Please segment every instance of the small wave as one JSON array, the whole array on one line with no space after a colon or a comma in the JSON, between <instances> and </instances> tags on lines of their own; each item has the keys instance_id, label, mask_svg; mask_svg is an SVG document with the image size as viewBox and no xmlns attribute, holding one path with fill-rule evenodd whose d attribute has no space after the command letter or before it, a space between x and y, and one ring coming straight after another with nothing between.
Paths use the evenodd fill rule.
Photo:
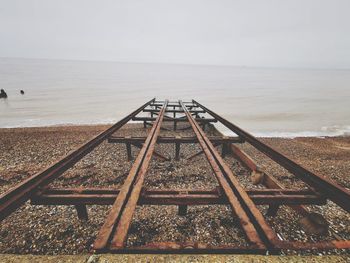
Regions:
<instances>
[{"instance_id":1,"label":"small wave","mask_svg":"<svg viewBox=\"0 0 350 263\"><path fill-rule=\"evenodd\" d=\"M308 137L325 137L346 136L350 136L350 125L335 125L331 126L323 126L320 130L316 131L255 131L249 132L257 137L274 137L285 138ZM83 125L95 125L114 124L119 120L112 118L107 118L107 119L87 121L74 121L76 120L68 121L50 121L38 119L28 119L20 123L11 124L3 125L2 124L0 128L15 128L38 127L66 126ZM233 133L226 128L222 127L217 127L223 134L229 136Z\"/></svg>"},{"instance_id":2,"label":"small wave","mask_svg":"<svg viewBox=\"0 0 350 263\"><path fill-rule=\"evenodd\" d=\"M39 119L29 119L19 123L1 125L0 128L23 128L42 127L63 126L87 125L98 125L113 124L117 122L119 120L113 119L96 120L90 121L58 121L60 120L54 121L46 121L48 120L43 121Z\"/></svg>"},{"instance_id":3,"label":"small wave","mask_svg":"<svg viewBox=\"0 0 350 263\"><path fill-rule=\"evenodd\" d=\"M258 137L279 137L286 138L307 137L327 137L346 136L350 136L350 126L343 126L333 125L335 126L324 127L320 128L322 129L318 131L296 131L290 132L286 131L280 132L253 132L254 135Z\"/></svg>"},{"instance_id":4,"label":"small wave","mask_svg":"<svg viewBox=\"0 0 350 263\"><path fill-rule=\"evenodd\" d=\"M285 138L308 137L319 137L321 138L326 137L349 136L350 136L350 125L335 125L333 126L326 126L317 131L254 131L250 133L254 135L254 136L259 137L266 137L273 138L271 137ZM218 129L222 132L227 136L232 135L232 132L228 131L229 130L224 130Z\"/></svg>"}]
</instances>

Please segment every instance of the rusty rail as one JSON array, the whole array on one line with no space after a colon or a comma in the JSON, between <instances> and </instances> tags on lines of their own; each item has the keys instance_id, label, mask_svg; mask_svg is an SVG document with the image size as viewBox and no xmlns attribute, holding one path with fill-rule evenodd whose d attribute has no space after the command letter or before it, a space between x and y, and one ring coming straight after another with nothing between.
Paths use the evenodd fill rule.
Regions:
<instances>
[{"instance_id":1,"label":"rusty rail","mask_svg":"<svg viewBox=\"0 0 350 263\"><path fill-rule=\"evenodd\" d=\"M101 133L88 142L79 147L63 158L43 171L30 177L6 192L0 196L0 221L7 217L12 212L22 205L26 201L31 198L32 195L38 191L40 187L46 185L54 179L65 172L100 144L112 134L119 129L145 108L152 103L156 99L152 99L124 118L105 131Z\"/></svg>"},{"instance_id":2,"label":"rusty rail","mask_svg":"<svg viewBox=\"0 0 350 263\"><path fill-rule=\"evenodd\" d=\"M96 204L101 205L113 205L121 189L100 188L84 189L75 188L71 189L49 189L36 196L31 199L31 203L37 205L92 205ZM227 198L218 189L210 190L197 190L193 189L181 190L154 190L142 188L140 197L138 201L138 205L211 205L216 204L229 205ZM286 205L305 204L313 204L322 205L327 202L324 198L314 194L312 190L283 190L260 189L258 190L245 190L254 203L260 205L265 205L282 204Z\"/></svg>"},{"instance_id":3,"label":"rusty rail","mask_svg":"<svg viewBox=\"0 0 350 263\"><path fill-rule=\"evenodd\" d=\"M230 203L231 208L240 219L240 222L250 242L260 248L275 249L275 244L278 239L277 237L247 194L240 185L232 172L223 160L203 131L195 121L185 105L180 100L180 103L187 117L210 164L217 178L217 179Z\"/></svg>"},{"instance_id":4,"label":"rusty rail","mask_svg":"<svg viewBox=\"0 0 350 263\"><path fill-rule=\"evenodd\" d=\"M194 100L193 102L232 131L263 153L279 164L293 174L308 184L321 192L338 205L348 212L350 212L350 191L338 185L329 179L322 176L314 173L308 170L289 158L288 158L271 147L263 143L252 135L230 122L212 111L201 104Z\"/></svg>"},{"instance_id":5,"label":"rusty rail","mask_svg":"<svg viewBox=\"0 0 350 263\"><path fill-rule=\"evenodd\" d=\"M108 215L104 224L100 230L98 235L94 243L94 250L104 250L110 246L117 248L123 248L134 212L141 192L143 181L149 165L160 130L160 128L167 105L166 101L162 109L151 130L136 160L131 169L129 174ZM112 242L109 245L108 242Z\"/></svg>"},{"instance_id":6,"label":"rusty rail","mask_svg":"<svg viewBox=\"0 0 350 263\"><path fill-rule=\"evenodd\" d=\"M306 205L323 205L330 199L349 213L350 197L348 190L321 176L314 174L215 113L196 101L182 102L157 101L152 99L111 127L43 171L27 179L0 196L0 220L4 219L30 198L32 205L75 205L80 220L88 220L86 205L113 205L94 243L94 251L117 253L254 253L258 254L277 253L281 250L303 250L350 249L350 241L341 239L311 243L280 240L259 210L256 205L269 205L269 215L274 217L280 205L287 205L304 215L309 215ZM248 241L246 246L235 246L231 245L211 246L202 243L184 242L168 242L152 243L139 247L125 247L130 225L137 205L175 205L179 207L179 215L186 216L188 205L227 205L232 208L233 216L237 216ZM66 171L104 141L125 144L128 160L132 160L131 145L141 149L122 187L118 189L102 188L49 188L48 184ZM191 189L146 189L143 184L152 156L171 162L170 158L154 150L157 143L170 143L175 145L175 161L180 159L181 144L199 144L202 150L190 156L184 157L188 162L199 155L204 154L218 182L218 188L205 190ZM284 189L276 179L262 171L252 159L235 145L246 141L306 183L310 188L300 190ZM260 183L268 187L264 189L244 189L223 159L226 154L232 154L252 171L263 173L263 179ZM130 121L143 121L144 127L151 126L147 137L117 137L112 134ZM161 124L165 123L173 122L175 131L178 122L187 123L191 126L180 129L193 129L195 137L159 136L161 129L170 130ZM238 135L234 137L221 136L206 136L205 127L216 122L221 123ZM137 117L140 112L149 113L152 117ZM222 145L222 156L215 147ZM199 114L210 114L210 119ZM173 116L166 116L167 112Z\"/></svg>"}]
</instances>

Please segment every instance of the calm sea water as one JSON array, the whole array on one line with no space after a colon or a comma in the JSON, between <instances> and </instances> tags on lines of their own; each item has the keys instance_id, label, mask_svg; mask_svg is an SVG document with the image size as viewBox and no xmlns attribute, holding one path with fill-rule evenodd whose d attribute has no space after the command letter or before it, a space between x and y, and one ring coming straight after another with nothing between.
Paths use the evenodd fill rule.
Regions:
<instances>
[{"instance_id":1,"label":"calm sea water","mask_svg":"<svg viewBox=\"0 0 350 263\"><path fill-rule=\"evenodd\" d=\"M317 136L350 135L350 70L313 70L244 68L224 66L206 66L151 64L140 64L109 62L66 61L56 60L10 59L0 58L0 87L6 90L9 99L0 99L0 127L24 127L53 125L111 123L117 121L146 101L154 97L158 99L168 98L172 100L182 99L187 100L194 98L241 127L259 136ZM25 90L25 95L20 94L21 89Z\"/></svg>"}]
</instances>

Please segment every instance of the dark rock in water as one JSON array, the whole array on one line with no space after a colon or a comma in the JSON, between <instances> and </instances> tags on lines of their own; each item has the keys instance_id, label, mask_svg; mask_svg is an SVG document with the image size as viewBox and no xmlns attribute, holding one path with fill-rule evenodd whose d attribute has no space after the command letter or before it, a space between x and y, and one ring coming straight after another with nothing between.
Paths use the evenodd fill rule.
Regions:
<instances>
[{"instance_id":1,"label":"dark rock in water","mask_svg":"<svg viewBox=\"0 0 350 263\"><path fill-rule=\"evenodd\" d=\"M24 95L24 91L22 90L20 90L20 92L23 96Z\"/></svg>"},{"instance_id":2,"label":"dark rock in water","mask_svg":"<svg viewBox=\"0 0 350 263\"><path fill-rule=\"evenodd\" d=\"M0 98L7 98L8 97L6 92L2 89L0 91Z\"/></svg>"}]
</instances>

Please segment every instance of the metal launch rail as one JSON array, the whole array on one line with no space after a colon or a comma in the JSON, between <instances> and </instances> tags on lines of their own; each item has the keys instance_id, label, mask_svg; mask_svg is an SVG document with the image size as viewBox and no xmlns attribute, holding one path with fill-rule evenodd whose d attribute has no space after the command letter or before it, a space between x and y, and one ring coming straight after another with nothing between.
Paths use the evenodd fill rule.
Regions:
<instances>
[{"instance_id":1,"label":"metal launch rail","mask_svg":"<svg viewBox=\"0 0 350 263\"><path fill-rule=\"evenodd\" d=\"M28 200L34 205L75 205L80 220L88 220L86 205L113 205L94 242L93 251L100 253L235 253L277 254L284 250L309 250L350 249L350 241L336 236L334 241L304 242L282 240L269 224L265 217L274 217L281 205L287 205L303 216L311 214L305 205L324 205L329 199L349 214L350 210L350 191L324 177L311 172L196 101L182 102L157 101L152 99L105 131L41 172L30 177L1 195L0 200L0 220L4 219ZM189 205L229 205L232 210L232 216L237 217L247 240L247 246L233 246L229 245L213 246L201 243L185 242L169 242L153 243L138 247L126 247L126 241L135 210L137 205L179 205L179 214L185 216ZM198 143L202 150L186 159L190 160L199 155L204 154L218 182L217 189L199 190L152 190L144 187L143 183L153 155L164 160L171 160L155 150L155 144L168 143L175 144L175 161L180 159L181 144ZM102 188L51 188L49 184L69 169L104 141L111 143L125 143L127 152L128 160L132 162L131 145L141 149L120 189ZM260 169L252 158L235 145L244 142L248 143L308 185L308 189L292 190L283 188L275 178ZM245 189L239 182L234 173L225 162L223 157L230 153L251 171L260 176L259 183L266 188L251 190ZM143 121L144 127L151 126L147 137L118 137L113 134L130 121ZM195 137L160 136L163 122L172 122L175 135L178 122L186 122L194 132ZM205 127L218 121L237 135L232 137L224 136L206 136ZM257 207L259 205L269 205L267 212L264 216ZM148 113L150 117L139 117L139 113ZM222 144L222 154L215 148ZM201 114L210 115L207 119Z\"/></svg>"}]
</instances>

